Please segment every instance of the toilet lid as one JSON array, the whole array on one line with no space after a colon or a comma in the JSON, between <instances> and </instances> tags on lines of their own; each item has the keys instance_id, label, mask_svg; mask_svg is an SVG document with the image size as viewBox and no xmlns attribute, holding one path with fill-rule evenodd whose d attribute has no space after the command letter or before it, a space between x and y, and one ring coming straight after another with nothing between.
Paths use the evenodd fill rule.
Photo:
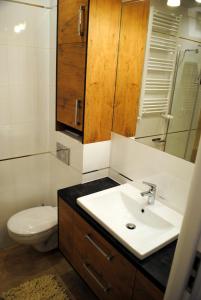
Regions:
<instances>
[{"instance_id":1,"label":"toilet lid","mask_svg":"<svg viewBox=\"0 0 201 300\"><path fill-rule=\"evenodd\" d=\"M17 234L22 235L28 235L40 233L40 232L48 230L57 225L58 222L57 209L56 207L46 206L42 206L40 207L36 207L25 210L18 213L12 216L8 221L7 226L10 231Z\"/></svg>"}]
</instances>

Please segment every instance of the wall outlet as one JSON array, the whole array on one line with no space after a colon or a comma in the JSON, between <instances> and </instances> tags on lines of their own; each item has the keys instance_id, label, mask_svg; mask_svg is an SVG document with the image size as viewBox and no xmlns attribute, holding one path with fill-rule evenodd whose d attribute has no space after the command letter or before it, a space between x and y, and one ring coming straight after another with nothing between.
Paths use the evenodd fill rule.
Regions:
<instances>
[{"instance_id":1,"label":"wall outlet","mask_svg":"<svg viewBox=\"0 0 201 300\"><path fill-rule=\"evenodd\" d=\"M56 157L61 161L68 165L70 165L70 148L65 147L63 144L57 142L56 145Z\"/></svg>"}]
</instances>

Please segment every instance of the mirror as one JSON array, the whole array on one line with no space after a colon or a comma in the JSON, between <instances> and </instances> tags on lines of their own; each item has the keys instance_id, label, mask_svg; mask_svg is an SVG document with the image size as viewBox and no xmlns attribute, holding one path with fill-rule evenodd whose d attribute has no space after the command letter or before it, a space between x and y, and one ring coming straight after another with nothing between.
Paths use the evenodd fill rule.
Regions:
<instances>
[{"instance_id":1,"label":"mirror","mask_svg":"<svg viewBox=\"0 0 201 300\"><path fill-rule=\"evenodd\" d=\"M135 137L137 141L189 161L194 162L195 160L201 132L201 25L200 21L201 11L201 6L194 1L184 1L184 5L176 9L168 9L165 2L159 6L159 1L151 1L147 39L144 67L141 88L141 94L139 104L139 112Z\"/></svg>"}]
</instances>

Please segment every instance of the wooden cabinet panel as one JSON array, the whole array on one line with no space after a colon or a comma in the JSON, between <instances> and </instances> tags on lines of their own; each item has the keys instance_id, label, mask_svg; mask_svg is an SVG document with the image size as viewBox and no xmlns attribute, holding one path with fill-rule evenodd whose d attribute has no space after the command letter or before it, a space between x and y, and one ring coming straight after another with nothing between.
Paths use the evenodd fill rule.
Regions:
<instances>
[{"instance_id":1,"label":"wooden cabinet panel","mask_svg":"<svg viewBox=\"0 0 201 300\"><path fill-rule=\"evenodd\" d=\"M60 0L58 9L59 13L58 24L58 44L73 43L79 43L86 42L87 33L88 11L88 0ZM80 31L81 29L81 33L80 35Z\"/></svg>"},{"instance_id":2,"label":"wooden cabinet panel","mask_svg":"<svg viewBox=\"0 0 201 300\"><path fill-rule=\"evenodd\" d=\"M144 62L144 58L146 43L149 12L149 7L150 5L149 0L143 1L134 1L122 4L122 15L119 48L118 66L117 71L116 91L114 107L113 132L129 137L135 135L139 101L141 85L142 73Z\"/></svg>"},{"instance_id":3,"label":"wooden cabinet panel","mask_svg":"<svg viewBox=\"0 0 201 300\"><path fill-rule=\"evenodd\" d=\"M63 45L58 48L58 57L57 80L57 121L82 131L83 123L83 117L84 97L85 75L85 57L86 49L85 44L69 44L67 45Z\"/></svg>"},{"instance_id":4,"label":"wooden cabinet panel","mask_svg":"<svg viewBox=\"0 0 201 300\"><path fill-rule=\"evenodd\" d=\"M135 282L134 291L133 300L148 300L146 299L153 300L162 300L164 295L163 294L160 290L156 287L144 276L143 276L141 272L137 271L136 279Z\"/></svg>"},{"instance_id":5,"label":"wooden cabinet panel","mask_svg":"<svg viewBox=\"0 0 201 300\"><path fill-rule=\"evenodd\" d=\"M121 11L121 0L60 0L59 5L58 28L58 49L57 80L57 120L58 122L76 129L83 132L83 143L89 143L110 140L111 136L113 113L113 107L115 90L119 35ZM83 35L78 35L78 21L81 20L84 25L80 27ZM82 14L79 15L80 7L83 7ZM87 49L87 62L86 59L86 47ZM79 122L76 122L76 114Z\"/></svg>"},{"instance_id":6,"label":"wooden cabinet panel","mask_svg":"<svg viewBox=\"0 0 201 300\"><path fill-rule=\"evenodd\" d=\"M111 135L113 112L113 107L115 90L118 49L119 34L121 10L121 0L90 0L90 7L88 37L87 71L86 84L85 114L84 121L85 126L84 131L84 143L89 143L108 140L111 140Z\"/></svg>"},{"instance_id":7,"label":"wooden cabinet panel","mask_svg":"<svg viewBox=\"0 0 201 300\"><path fill-rule=\"evenodd\" d=\"M66 258L71 262L73 262L73 251L74 247L73 242L73 225L74 211L61 199L59 199L59 248Z\"/></svg>"},{"instance_id":8,"label":"wooden cabinet panel","mask_svg":"<svg viewBox=\"0 0 201 300\"><path fill-rule=\"evenodd\" d=\"M75 223L76 225L74 229L75 242L74 246L76 250L75 253L75 266L98 296L101 299L131 299L134 281L135 272L135 268L122 256L104 239L90 226L81 218L77 215L75 215Z\"/></svg>"}]
</instances>

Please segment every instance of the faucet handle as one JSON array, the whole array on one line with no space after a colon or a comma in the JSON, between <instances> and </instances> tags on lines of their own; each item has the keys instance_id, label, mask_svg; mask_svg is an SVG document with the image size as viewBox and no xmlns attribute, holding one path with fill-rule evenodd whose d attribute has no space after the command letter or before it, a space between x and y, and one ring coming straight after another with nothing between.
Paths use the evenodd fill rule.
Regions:
<instances>
[{"instance_id":1,"label":"faucet handle","mask_svg":"<svg viewBox=\"0 0 201 300\"><path fill-rule=\"evenodd\" d=\"M143 184L147 185L152 189L150 190L155 191L157 187L157 185L149 182L143 181Z\"/></svg>"}]
</instances>

